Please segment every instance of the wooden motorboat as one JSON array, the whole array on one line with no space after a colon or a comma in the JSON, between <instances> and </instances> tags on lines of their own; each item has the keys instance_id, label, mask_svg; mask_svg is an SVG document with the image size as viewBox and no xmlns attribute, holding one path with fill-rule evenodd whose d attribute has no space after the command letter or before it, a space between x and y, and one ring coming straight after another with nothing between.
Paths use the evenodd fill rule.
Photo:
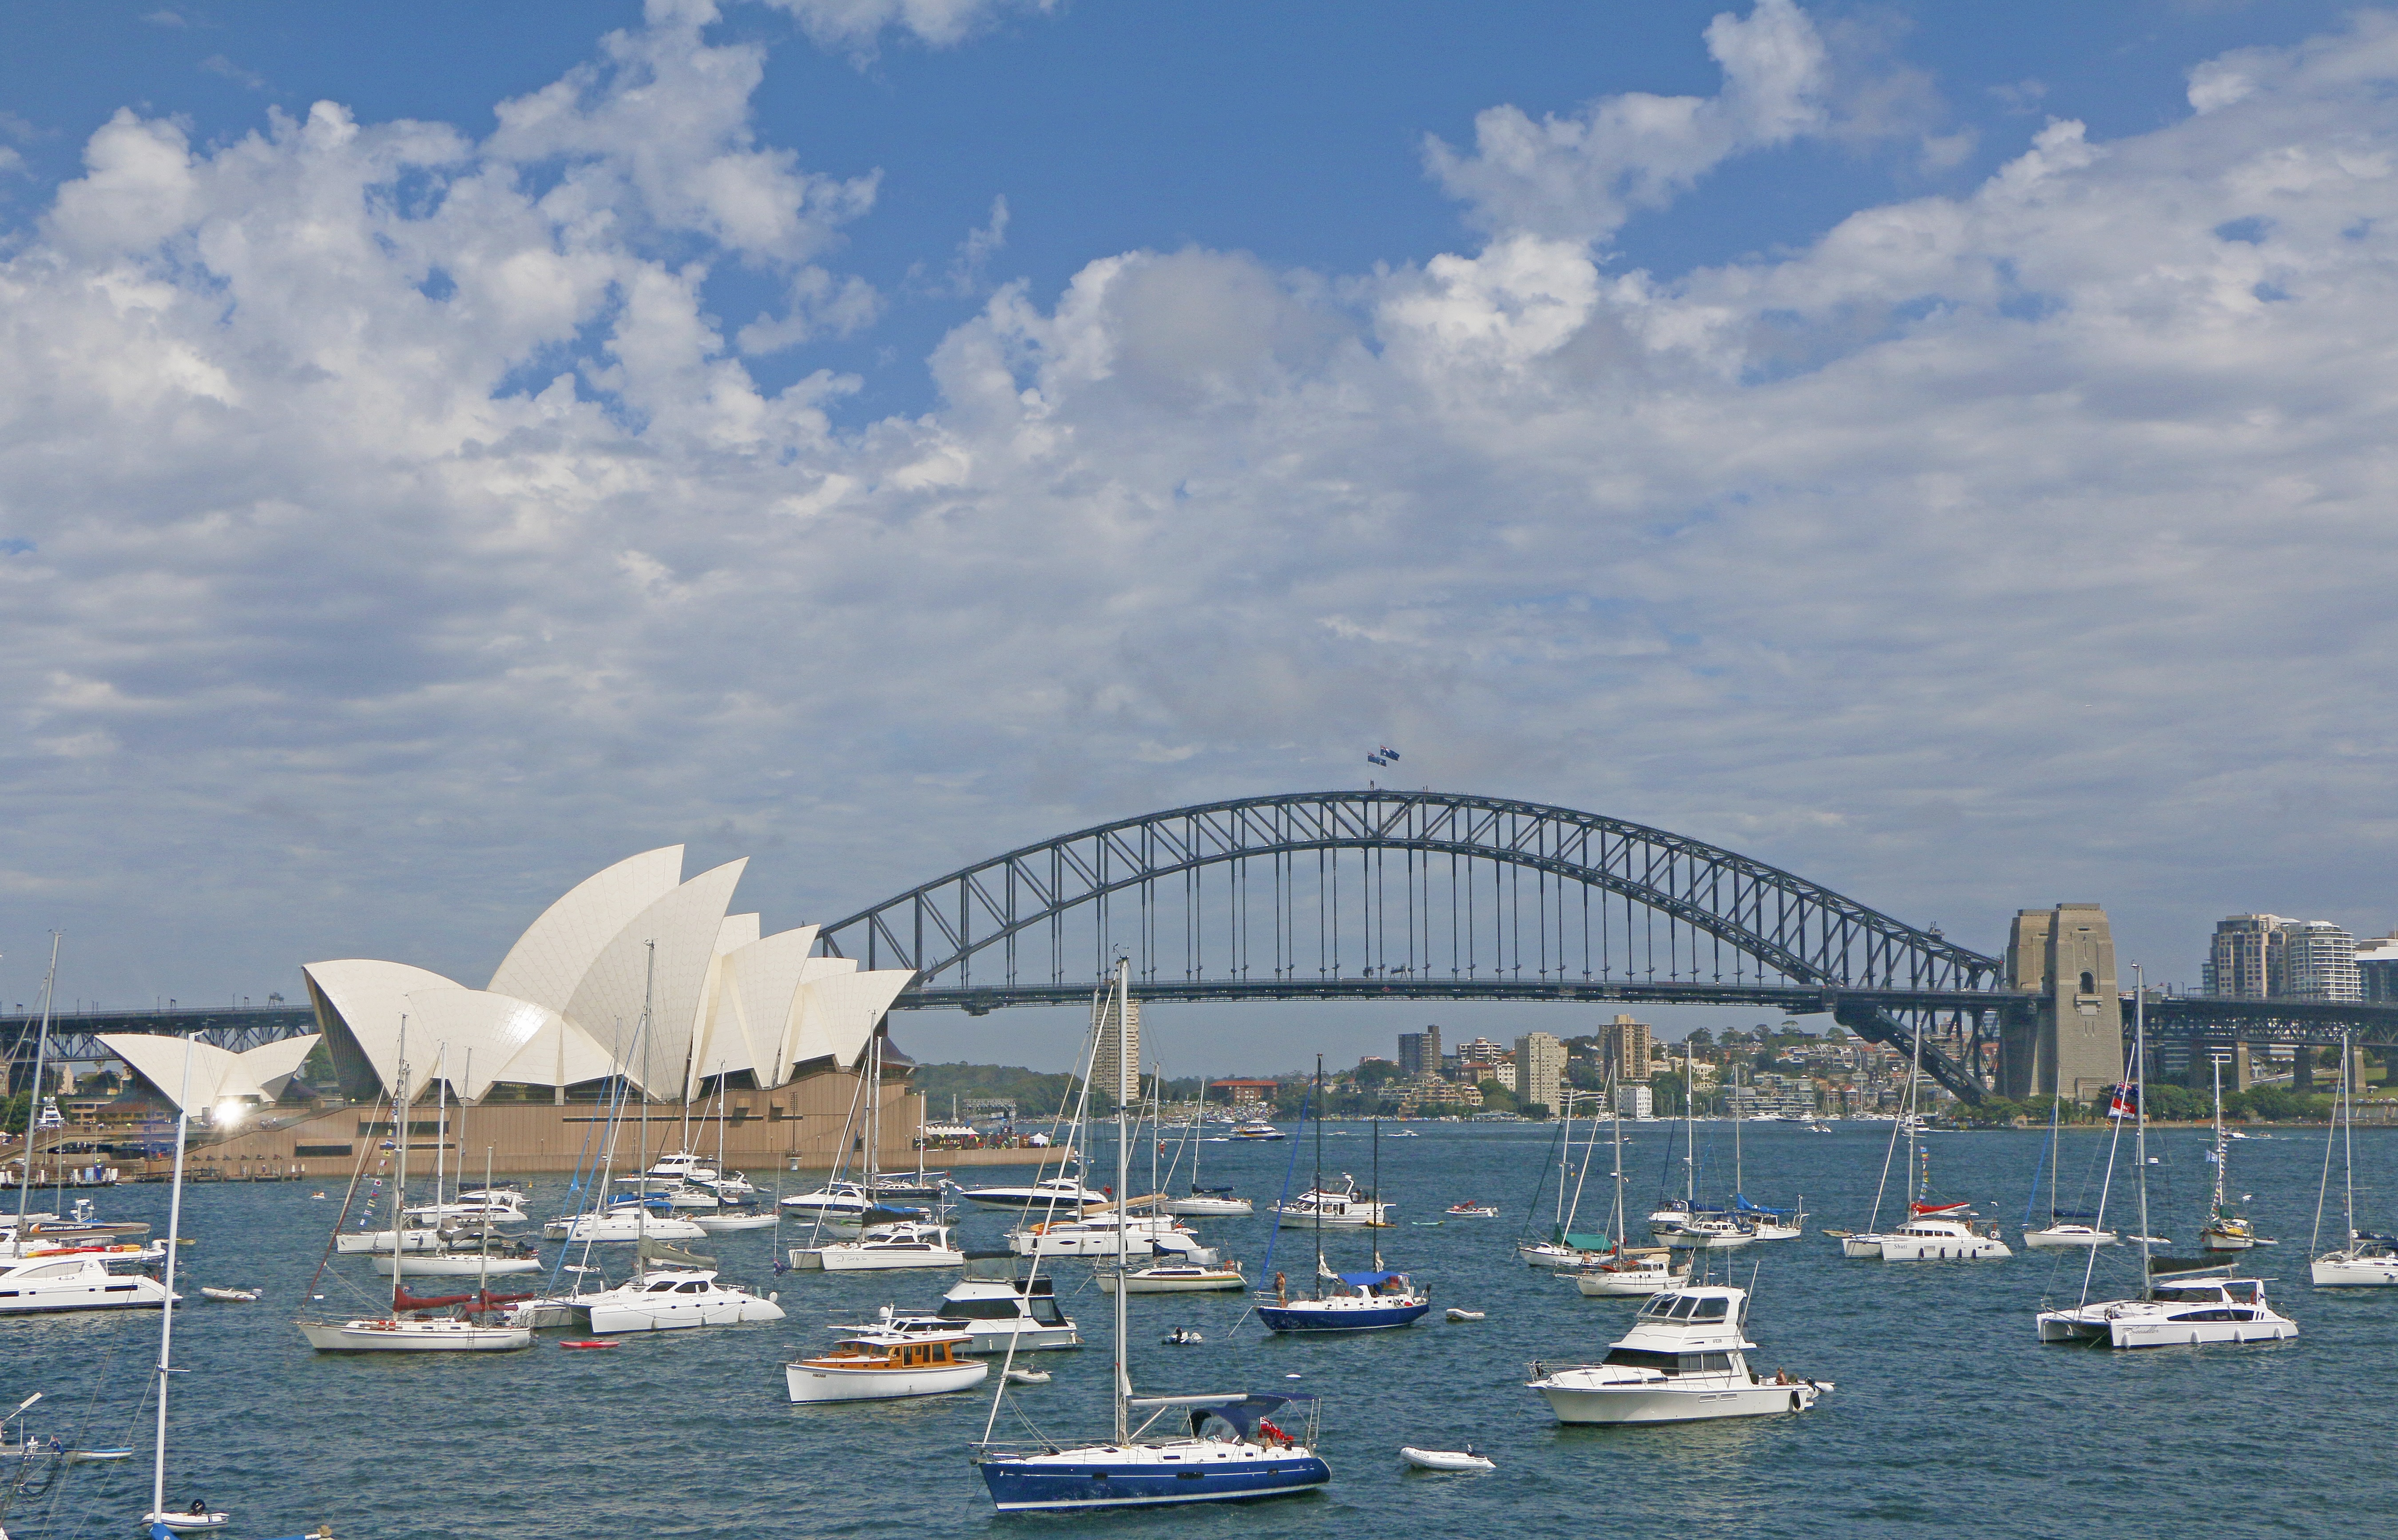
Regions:
<instances>
[{"instance_id":1,"label":"wooden motorboat","mask_svg":"<svg viewBox=\"0 0 2398 1540\"><path fill-rule=\"evenodd\" d=\"M830 1352L787 1364L787 1391L792 1402L822 1402L905 1398L963 1391L981 1383L990 1371L989 1363L962 1357L970 1334L960 1332L934 1335L872 1332L840 1340Z\"/></svg>"}]
</instances>

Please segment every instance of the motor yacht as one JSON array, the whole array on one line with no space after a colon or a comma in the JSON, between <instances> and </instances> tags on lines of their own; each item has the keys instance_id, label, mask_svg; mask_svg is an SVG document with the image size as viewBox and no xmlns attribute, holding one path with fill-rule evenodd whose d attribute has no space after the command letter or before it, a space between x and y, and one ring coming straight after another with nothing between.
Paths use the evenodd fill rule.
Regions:
<instances>
[{"instance_id":1,"label":"motor yacht","mask_svg":"<svg viewBox=\"0 0 2398 1540\"><path fill-rule=\"evenodd\" d=\"M1471 1218L1494 1218L1500 1215L1499 1206L1469 1200L1454 1204L1444 1211L1444 1217Z\"/></svg>"},{"instance_id":2,"label":"motor yacht","mask_svg":"<svg viewBox=\"0 0 2398 1540\"><path fill-rule=\"evenodd\" d=\"M1279 1224L1307 1229L1320 1223L1325 1228L1355 1227L1385 1227L1392 1223L1388 1216L1393 1207L1358 1193L1354 1177L1344 1174L1339 1188L1314 1188L1270 1209Z\"/></svg>"},{"instance_id":3,"label":"motor yacht","mask_svg":"<svg viewBox=\"0 0 2398 1540\"><path fill-rule=\"evenodd\" d=\"M1600 1364L1555 1369L1535 1365L1538 1377L1528 1385L1544 1397L1560 1422L1575 1424L1637 1424L1681 1422L1802 1412L1812 1408L1831 1385L1780 1374L1763 1379L1749 1367L1745 1354L1757 1346L1744 1337L1748 1294L1739 1288L1707 1286L1659 1293L1641 1306L1629 1331L1613 1344Z\"/></svg>"},{"instance_id":4,"label":"motor yacht","mask_svg":"<svg viewBox=\"0 0 2398 1540\"><path fill-rule=\"evenodd\" d=\"M0 1315L115 1308L161 1307L168 1293L163 1282L143 1274L112 1272L106 1252L50 1252L0 1264Z\"/></svg>"},{"instance_id":5,"label":"motor yacht","mask_svg":"<svg viewBox=\"0 0 2398 1540\"><path fill-rule=\"evenodd\" d=\"M1099 1259L1164 1257L1203 1266L1220 1260L1219 1251L1203 1245L1170 1216L1105 1214L1012 1230L1006 1238L1011 1251L1024 1257L1074 1257Z\"/></svg>"},{"instance_id":6,"label":"motor yacht","mask_svg":"<svg viewBox=\"0 0 2398 1540\"><path fill-rule=\"evenodd\" d=\"M1103 1291L1112 1292L1120 1287L1128 1294L1237 1290L1247 1286L1238 1263L1206 1265L1174 1263L1126 1269L1120 1275L1111 1267L1102 1266L1095 1270L1095 1281Z\"/></svg>"},{"instance_id":7,"label":"motor yacht","mask_svg":"<svg viewBox=\"0 0 2398 1540\"><path fill-rule=\"evenodd\" d=\"M867 1227L857 1238L812 1248L790 1248L788 1264L795 1269L817 1268L828 1271L860 1271L936 1268L963 1265L966 1253L952 1242L949 1226L909 1221Z\"/></svg>"},{"instance_id":8,"label":"motor yacht","mask_svg":"<svg viewBox=\"0 0 2398 1540\"><path fill-rule=\"evenodd\" d=\"M653 1271L612 1290L573 1297L567 1303L595 1334L661 1331L710 1326L768 1322L786 1318L777 1302L722 1282L712 1269L679 1269Z\"/></svg>"},{"instance_id":9,"label":"motor yacht","mask_svg":"<svg viewBox=\"0 0 2398 1540\"><path fill-rule=\"evenodd\" d=\"M1415 1289L1406 1275L1385 1271L1338 1273L1326 1282L1337 1282L1343 1290L1313 1298L1292 1298L1281 1288L1271 1296L1260 1294L1255 1309L1261 1323L1276 1333L1345 1332L1409 1327L1430 1310L1429 1296Z\"/></svg>"},{"instance_id":10,"label":"motor yacht","mask_svg":"<svg viewBox=\"0 0 2398 1540\"><path fill-rule=\"evenodd\" d=\"M1240 1122L1233 1128L1229 1137L1236 1141L1277 1141L1287 1139L1287 1134L1270 1122L1260 1120Z\"/></svg>"},{"instance_id":11,"label":"motor yacht","mask_svg":"<svg viewBox=\"0 0 2398 1540\"><path fill-rule=\"evenodd\" d=\"M2065 1250L2121 1245L2121 1236L2114 1232L2076 1221L2053 1220L2049 1225L2039 1230L2026 1229L2023 1237L2027 1248L2044 1250Z\"/></svg>"},{"instance_id":12,"label":"motor yacht","mask_svg":"<svg viewBox=\"0 0 2398 1540\"><path fill-rule=\"evenodd\" d=\"M963 1356L967 1340L964 1333L918 1334L868 1331L839 1341L829 1352L787 1363L787 1390L792 1402L826 1402L908 1398L964 1391L983 1382L990 1374L990 1364Z\"/></svg>"},{"instance_id":13,"label":"motor yacht","mask_svg":"<svg viewBox=\"0 0 2398 1540\"><path fill-rule=\"evenodd\" d=\"M2169 1283L2153 1283L2141 1297L2040 1312L2037 1320L2040 1340L2044 1343L2084 1343L2124 1348L2245 1343L2291 1339L2297 1335L2297 1324L2275 1311L2267 1301L2263 1280L2251 1278L2199 1278L2183 1276Z\"/></svg>"},{"instance_id":14,"label":"motor yacht","mask_svg":"<svg viewBox=\"0 0 2398 1540\"><path fill-rule=\"evenodd\" d=\"M884 1305L875 1325L840 1328L848 1331L894 1331L919 1334L964 1331L970 1339L966 1351L977 1354L1037 1351L1079 1347L1081 1341L1074 1321L1062 1313L1054 1297L1052 1280L1043 1277L1027 1280L968 1278L952 1287L933 1314L903 1316Z\"/></svg>"},{"instance_id":15,"label":"motor yacht","mask_svg":"<svg viewBox=\"0 0 2398 1540\"><path fill-rule=\"evenodd\" d=\"M1589 1268L1569 1274L1580 1293L1586 1297L1641 1297L1685 1286L1691 1275L1691 1263L1687 1258L1677 1261L1667 1248L1627 1248Z\"/></svg>"},{"instance_id":16,"label":"motor yacht","mask_svg":"<svg viewBox=\"0 0 2398 1540\"><path fill-rule=\"evenodd\" d=\"M716 1182L721 1176L719 1169L704 1156L686 1150L662 1154L645 1173L648 1178L668 1182Z\"/></svg>"},{"instance_id":17,"label":"motor yacht","mask_svg":"<svg viewBox=\"0 0 2398 1540\"><path fill-rule=\"evenodd\" d=\"M1079 1209L1093 1205L1106 1205L1113 1201L1107 1194L1089 1190L1076 1178L1059 1177L1042 1180L1029 1186L978 1188L964 1190L962 1196L967 1200L990 1207L1055 1209Z\"/></svg>"}]
</instances>

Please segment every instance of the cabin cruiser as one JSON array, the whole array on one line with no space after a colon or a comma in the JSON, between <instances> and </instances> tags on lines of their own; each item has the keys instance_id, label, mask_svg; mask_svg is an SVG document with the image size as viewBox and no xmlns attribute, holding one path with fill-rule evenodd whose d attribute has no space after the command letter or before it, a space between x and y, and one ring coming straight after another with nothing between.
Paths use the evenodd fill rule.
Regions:
<instances>
[{"instance_id":1,"label":"cabin cruiser","mask_svg":"<svg viewBox=\"0 0 2398 1540\"><path fill-rule=\"evenodd\" d=\"M1034 1351L1079 1347L1081 1341L1073 1321L1061 1312L1055 1299L1053 1280L1044 1277L1022 1279L968 1277L950 1288L933 1315L902 1316L884 1305L875 1325L840 1330L901 1331L920 1334L963 1331L972 1339L964 1351L977 1354Z\"/></svg>"},{"instance_id":2,"label":"cabin cruiser","mask_svg":"<svg viewBox=\"0 0 2398 1540\"><path fill-rule=\"evenodd\" d=\"M0 1315L128 1307L161 1307L168 1296L165 1284L143 1274L112 1272L107 1264L107 1253L79 1252L50 1252L0 1264ZM141 1254L137 1247L128 1257Z\"/></svg>"},{"instance_id":3,"label":"cabin cruiser","mask_svg":"<svg viewBox=\"0 0 2398 1540\"><path fill-rule=\"evenodd\" d=\"M1028 1186L967 1189L961 1195L968 1200L988 1206L1030 1209L1080 1209L1092 1205L1105 1205L1113 1201L1108 1194L1088 1190L1078 1179L1060 1177L1043 1180Z\"/></svg>"},{"instance_id":4,"label":"cabin cruiser","mask_svg":"<svg viewBox=\"0 0 2398 1540\"><path fill-rule=\"evenodd\" d=\"M673 1214L644 1213L637 1207L561 1218L545 1226L545 1236L573 1243L591 1242L600 1243L636 1242L646 1239L669 1241L703 1238L707 1233L693 1221Z\"/></svg>"},{"instance_id":5,"label":"cabin cruiser","mask_svg":"<svg viewBox=\"0 0 2398 1540\"><path fill-rule=\"evenodd\" d=\"M645 1174L650 1179L669 1182L716 1182L721 1174L715 1167L702 1156L688 1151L676 1151L661 1155Z\"/></svg>"},{"instance_id":6,"label":"cabin cruiser","mask_svg":"<svg viewBox=\"0 0 2398 1540\"><path fill-rule=\"evenodd\" d=\"M2023 1238L2028 1249L2046 1250L2065 1250L2120 1245L2121 1237L2117 1234L2080 1221L2053 1218L2050 1225L2039 1230L2026 1229Z\"/></svg>"},{"instance_id":7,"label":"cabin cruiser","mask_svg":"<svg viewBox=\"0 0 2398 1540\"><path fill-rule=\"evenodd\" d=\"M786 1317L778 1303L721 1281L713 1269L676 1269L648 1273L614 1289L575 1296L564 1303L597 1333L659 1331L706 1326L775 1321Z\"/></svg>"},{"instance_id":8,"label":"cabin cruiser","mask_svg":"<svg viewBox=\"0 0 2398 1540\"><path fill-rule=\"evenodd\" d=\"M1239 1123L1233 1128L1229 1137L1236 1141L1281 1141L1288 1137L1270 1121L1251 1120Z\"/></svg>"},{"instance_id":9,"label":"cabin cruiser","mask_svg":"<svg viewBox=\"0 0 2398 1540\"><path fill-rule=\"evenodd\" d=\"M2041 1343L2085 1343L2125 1348L2290 1340L2297 1335L2297 1324L2275 1311L2267 1301L2262 1279L2230 1277L2205 1278L2184 1277L2172 1283L2152 1283L2143 1297L2041 1312L2036 1319Z\"/></svg>"},{"instance_id":10,"label":"cabin cruiser","mask_svg":"<svg viewBox=\"0 0 2398 1540\"><path fill-rule=\"evenodd\" d=\"M1294 1299L1279 1287L1272 1298L1260 1294L1255 1308L1261 1324L1277 1333L1340 1332L1401 1328L1411 1325L1430 1310L1429 1296L1415 1289L1406 1275L1385 1271L1338 1273L1330 1277L1348 1291L1309 1299Z\"/></svg>"},{"instance_id":11,"label":"cabin cruiser","mask_svg":"<svg viewBox=\"0 0 2398 1540\"><path fill-rule=\"evenodd\" d=\"M957 1331L915 1334L868 1330L836 1343L829 1352L787 1363L787 1392L791 1402L823 1402L906 1398L964 1391L983 1382L990 1372L989 1364L964 1357L967 1335Z\"/></svg>"},{"instance_id":12,"label":"cabin cruiser","mask_svg":"<svg viewBox=\"0 0 2398 1540\"><path fill-rule=\"evenodd\" d=\"M1354 1177L1345 1174L1338 1189L1314 1188L1271 1209L1278 1223L1299 1227L1386 1227L1391 1223L1388 1214L1392 1207L1358 1193Z\"/></svg>"},{"instance_id":13,"label":"cabin cruiser","mask_svg":"<svg viewBox=\"0 0 2398 1540\"><path fill-rule=\"evenodd\" d=\"M833 1272L949 1267L963 1264L966 1254L951 1241L950 1228L939 1224L905 1221L866 1227L858 1238L815 1247L794 1247L788 1250L788 1264L795 1269L815 1268Z\"/></svg>"},{"instance_id":14,"label":"cabin cruiser","mask_svg":"<svg viewBox=\"0 0 2398 1540\"><path fill-rule=\"evenodd\" d=\"M1586 1297L1643 1297L1686 1285L1692 1266L1687 1259L1677 1263L1666 1248L1626 1248L1594 1266L1569 1274L1580 1292Z\"/></svg>"},{"instance_id":15,"label":"cabin cruiser","mask_svg":"<svg viewBox=\"0 0 2398 1540\"><path fill-rule=\"evenodd\" d=\"M1183 1217L1248 1217L1254 1212L1251 1199L1234 1196L1230 1186L1201 1187L1193 1184L1188 1196L1167 1199L1164 1207L1168 1214Z\"/></svg>"},{"instance_id":16,"label":"cabin cruiser","mask_svg":"<svg viewBox=\"0 0 2398 1540\"><path fill-rule=\"evenodd\" d=\"M1726 1215L1694 1214L1684 1216L1679 1223L1652 1227L1653 1236L1674 1250L1729 1250L1746 1247L1758 1237L1751 1228Z\"/></svg>"},{"instance_id":17,"label":"cabin cruiser","mask_svg":"<svg viewBox=\"0 0 2398 1540\"><path fill-rule=\"evenodd\" d=\"M1744 1337L1748 1294L1739 1288L1708 1286L1658 1293L1640 1307L1632 1328L1599 1364L1550 1370L1535 1365L1541 1376L1528 1385L1546 1399L1560 1422L1578 1424L1635 1424L1681 1422L1801 1412L1812 1408L1830 1385L1781 1374L1763 1380L1749 1367L1745 1354L1757 1345Z\"/></svg>"}]
</instances>

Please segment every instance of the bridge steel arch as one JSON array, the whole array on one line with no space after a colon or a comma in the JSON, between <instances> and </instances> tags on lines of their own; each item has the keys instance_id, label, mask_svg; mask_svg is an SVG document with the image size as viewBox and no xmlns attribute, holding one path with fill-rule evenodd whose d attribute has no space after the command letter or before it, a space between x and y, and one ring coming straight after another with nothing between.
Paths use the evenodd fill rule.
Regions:
<instances>
[{"instance_id":1,"label":"bridge steel arch","mask_svg":"<svg viewBox=\"0 0 2398 1540\"><path fill-rule=\"evenodd\" d=\"M1826 1011L1868 1036L1906 1047L1933 1012L1964 1013L1977 1024L1958 1040L1979 1039L1981 1012L2013 1001L1995 993L2000 963L1797 875L1698 839L1574 809L1500 798L1367 789L1236 799L1116 820L1004 853L918 886L824 927L818 946L869 967L910 967L919 977L894 1006L988 1009L1082 999L1121 949L1135 956L1135 991L1144 998L1429 997L1705 1000ZM1980 1078L1926 1040L1926 1068L1960 1095L1979 1099Z\"/></svg>"}]
</instances>

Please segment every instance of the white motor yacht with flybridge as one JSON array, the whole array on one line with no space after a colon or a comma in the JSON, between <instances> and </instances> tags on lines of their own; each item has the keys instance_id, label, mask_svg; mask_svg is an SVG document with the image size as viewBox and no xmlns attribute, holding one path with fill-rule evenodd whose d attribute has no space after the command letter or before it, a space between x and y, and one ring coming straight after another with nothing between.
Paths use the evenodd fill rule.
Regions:
<instances>
[{"instance_id":1,"label":"white motor yacht with flybridge","mask_svg":"<svg viewBox=\"0 0 2398 1540\"><path fill-rule=\"evenodd\" d=\"M1831 1384L1789 1376L1759 1377L1745 1356L1757 1346L1744 1335L1750 1291L1725 1286L1697 1286L1658 1293L1640 1307L1632 1328L1598 1364L1569 1367L1536 1364L1529 1388L1543 1395L1560 1422L1575 1424L1641 1424L1683 1422L1796 1412L1811 1409Z\"/></svg>"},{"instance_id":2,"label":"white motor yacht with flybridge","mask_svg":"<svg viewBox=\"0 0 2398 1540\"><path fill-rule=\"evenodd\" d=\"M2149 1230L2145 1101L2145 991L2135 964L2135 1034L2127 1077L2109 1092L2109 1115L2115 1118L2118 1140L2123 1117L2134 1122L2138 1230L2139 1291L2115 1300L2092 1300L2092 1282L2101 1253L2095 1247L2087 1252L2080 1301L2071 1306L2041 1309L2035 1317L2039 1340L2048 1344L2087 1344L2121 1349L2279 1341L2297 1337L2298 1327L2269 1304L2263 1278L2231 1277L2232 1263L2208 1265L2203 1259L2154 1258ZM2099 1224L2103 1223L2113 1163L2110 1146L2108 1185L2102 1188Z\"/></svg>"}]
</instances>

